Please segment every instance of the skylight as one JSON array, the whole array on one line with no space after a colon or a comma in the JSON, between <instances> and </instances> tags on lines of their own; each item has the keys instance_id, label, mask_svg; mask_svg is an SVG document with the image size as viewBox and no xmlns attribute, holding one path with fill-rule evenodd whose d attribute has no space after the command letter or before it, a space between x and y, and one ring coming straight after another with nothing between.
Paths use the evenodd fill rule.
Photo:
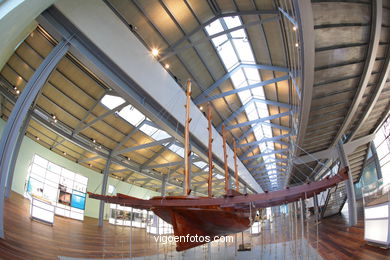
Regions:
<instances>
[{"instance_id":1,"label":"skylight","mask_svg":"<svg viewBox=\"0 0 390 260\"><path fill-rule=\"evenodd\" d=\"M239 64L255 64L255 59L245 31L243 29L239 29L212 39L212 41L227 71L229 72ZM240 68L230 77L233 84L236 89L261 82L260 75L258 69L252 68ZM238 16L221 18L215 21L205 28L207 33L211 36L242 25L240 18ZM254 102L245 109L249 121L251 121L269 116L267 105L263 103ZM249 90L242 91L237 93L243 105L254 98L265 99L263 87L257 87ZM273 136L271 127L266 125L260 125L252 124L252 126L256 140L262 140ZM274 148L273 142L264 142L258 145L262 153L266 152L272 152ZM268 176L272 186L278 185L276 178L271 178L272 168L275 168L275 163L270 163L265 166L267 170ZM271 154L262 157L265 162L271 162L276 160L275 154ZM265 123L270 123L268 119Z\"/></svg>"}]
</instances>

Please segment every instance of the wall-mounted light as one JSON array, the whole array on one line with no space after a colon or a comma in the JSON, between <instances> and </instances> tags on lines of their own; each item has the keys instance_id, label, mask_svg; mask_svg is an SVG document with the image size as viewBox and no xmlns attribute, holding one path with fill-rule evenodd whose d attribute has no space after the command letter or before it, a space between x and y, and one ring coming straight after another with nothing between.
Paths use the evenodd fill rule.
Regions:
<instances>
[{"instance_id":1,"label":"wall-mounted light","mask_svg":"<svg viewBox=\"0 0 390 260\"><path fill-rule=\"evenodd\" d=\"M169 64L165 64L165 68L168 69L170 68L170 65Z\"/></svg>"}]
</instances>

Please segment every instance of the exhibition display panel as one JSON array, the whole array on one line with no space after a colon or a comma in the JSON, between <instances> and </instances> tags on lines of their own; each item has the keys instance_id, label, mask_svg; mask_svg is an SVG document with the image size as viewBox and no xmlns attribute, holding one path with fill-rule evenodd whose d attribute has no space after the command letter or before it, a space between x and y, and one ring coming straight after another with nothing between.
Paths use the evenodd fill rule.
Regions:
<instances>
[{"instance_id":1,"label":"exhibition display panel","mask_svg":"<svg viewBox=\"0 0 390 260\"><path fill-rule=\"evenodd\" d=\"M34 218L46 218L40 215L42 211L35 208L38 204L42 206L42 203L52 206L56 215L67 217L79 220L83 220L86 201L86 193L88 181L88 178L68 170L45 159L38 155L34 155L33 160L29 168L26 185L25 196L31 200L32 213L33 211L35 213ZM37 203L36 201L41 201L41 204Z\"/></svg>"},{"instance_id":2,"label":"exhibition display panel","mask_svg":"<svg viewBox=\"0 0 390 260\"><path fill-rule=\"evenodd\" d=\"M372 243L379 244L384 247L388 248L390 244L390 225L389 221L390 211L390 184L384 185L382 179L377 182L363 187L362 190L364 206L364 219L365 223L364 238L367 241Z\"/></svg>"},{"instance_id":3,"label":"exhibition display panel","mask_svg":"<svg viewBox=\"0 0 390 260\"><path fill-rule=\"evenodd\" d=\"M114 225L118 225L129 226L140 228L145 228L148 233L161 235L164 234L172 234L173 230L172 226L157 216L151 211L142 210L129 207L122 206L115 204L110 204L110 212L109 223Z\"/></svg>"}]
</instances>

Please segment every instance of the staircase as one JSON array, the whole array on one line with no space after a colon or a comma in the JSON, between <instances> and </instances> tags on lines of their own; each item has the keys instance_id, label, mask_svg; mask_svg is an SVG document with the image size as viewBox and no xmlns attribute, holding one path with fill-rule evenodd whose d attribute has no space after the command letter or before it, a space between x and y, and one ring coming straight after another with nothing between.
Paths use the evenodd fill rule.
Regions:
<instances>
[{"instance_id":1,"label":"staircase","mask_svg":"<svg viewBox=\"0 0 390 260\"><path fill-rule=\"evenodd\" d=\"M340 213L347 199L346 189L345 182L340 182L338 185L330 189L327 196L325 204L322 211L320 213L322 218L330 217L336 214ZM350 169L354 183L358 182L360 178L363 169L367 154L369 146L369 144L365 144L357 148L352 154L348 155L348 158Z\"/></svg>"}]
</instances>

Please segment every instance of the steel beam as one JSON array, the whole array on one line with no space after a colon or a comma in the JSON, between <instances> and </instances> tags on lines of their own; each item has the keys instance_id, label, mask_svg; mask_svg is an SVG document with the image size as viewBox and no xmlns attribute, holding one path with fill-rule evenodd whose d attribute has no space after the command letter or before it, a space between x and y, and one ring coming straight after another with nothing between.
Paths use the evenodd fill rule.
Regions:
<instances>
[{"instance_id":1,"label":"steel beam","mask_svg":"<svg viewBox=\"0 0 390 260\"><path fill-rule=\"evenodd\" d=\"M371 77L374 67L376 60L381 34L383 5L381 0L372 1L372 5L371 9L372 15L372 20L370 37L366 60L364 65L363 72L360 73L361 77L359 82L358 89L353 99L352 104L349 108L348 112L342 125L339 129L333 142L331 146L335 146L341 138L346 132L355 117Z\"/></svg>"},{"instance_id":2,"label":"steel beam","mask_svg":"<svg viewBox=\"0 0 390 260\"><path fill-rule=\"evenodd\" d=\"M273 161L268 161L255 165L250 165L246 167L248 168L253 168L251 169L258 168L259 168L269 164L282 163L288 161L287 157L286 159L277 159Z\"/></svg>"},{"instance_id":3,"label":"steel beam","mask_svg":"<svg viewBox=\"0 0 390 260\"><path fill-rule=\"evenodd\" d=\"M23 140L28 126L30 121L31 117L30 115L27 115L24 121L19 134L18 137L13 155L11 160L10 171L6 181L6 185L5 198L9 197L12 186L13 178L16 164L20 149Z\"/></svg>"},{"instance_id":4,"label":"steel beam","mask_svg":"<svg viewBox=\"0 0 390 260\"><path fill-rule=\"evenodd\" d=\"M348 138L348 140L353 140L353 139L362 127L369 117L379 98L385 85L386 85L389 74L390 68L390 51L388 48L387 55L387 56L383 66L381 74L377 84L377 89L376 87L375 91L371 97L369 102L366 107L366 108L363 113L363 115L359 123L355 129L353 129L351 134Z\"/></svg>"},{"instance_id":5,"label":"steel beam","mask_svg":"<svg viewBox=\"0 0 390 260\"><path fill-rule=\"evenodd\" d=\"M164 146L150 158L144 163L141 165L141 169L142 168L147 166L160 156L162 155L162 153L168 150L170 146L174 144L176 142L174 141L171 142Z\"/></svg>"},{"instance_id":6,"label":"steel beam","mask_svg":"<svg viewBox=\"0 0 390 260\"><path fill-rule=\"evenodd\" d=\"M240 159L242 160L250 160L258 158L265 156L276 154L283 154L289 151L289 149L282 149L278 150L275 150L271 152L266 153L262 153L248 157L244 157Z\"/></svg>"},{"instance_id":7,"label":"steel beam","mask_svg":"<svg viewBox=\"0 0 390 260\"><path fill-rule=\"evenodd\" d=\"M228 91L212 96L207 97L200 100L200 103L206 103L212 101L216 99L222 98L241 92L253 89L254 88L260 87L286 80L289 78L289 75L285 75L287 76L284 76L256 83L242 87Z\"/></svg>"},{"instance_id":8,"label":"steel beam","mask_svg":"<svg viewBox=\"0 0 390 260\"><path fill-rule=\"evenodd\" d=\"M105 196L106 194L107 187L109 174L110 170L109 170L111 163L111 155L109 155L106 164L103 174L102 187L101 191L101 195ZM100 201L99 211L98 226L103 226L104 210L105 201L101 200Z\"/></svg>"},{"instance_id":9,"label":"steel beam","mask_svg":"<svg viewBox=\"0 0 390 260\"><path fill-rule=\"evenodd\" d=\"M302 66L297 77L301 78L301 101L299 114L300 114L297 132L296 145L302 146L307 128L310 113L312 98L314 79L315 57L315 37L312 4L310 0L292 0L293 7L296 11L296 18L298 35L297 39L299 55L299 59L302 63ZM293 155L300 153L297 147L292 151ZM285 186L287 186L290 176L286 180Z\"/></svg>"},{"instance_id":10,"label":"steel beam","mask_svg":"<svg viewBox=\"0 0 390 260\"><path fill-rule=\"evenodd\" d=\"M279 125L272 123L265 122L261 122L252 127L240 136L237 140L238 144L239 143L250 134L253 133L258 128L263 125L268 126L270 127L279 129L290 132L292 130L288 127L287 127Z\"/></svg>"},{"instance_id":11,"label":"steel beam","mask_svg":"<svg viewBox=\"0 0 390 260\"><path fill-rule=\"evenodd\" d=\"M280 102L263 99L256 98L252 98L246 103L238 109L236 110L217 127L217 131L221 132L222 126L222 125L226 125L240 114L244 112L248 106L254 103L264 103L270 105L286 108L290 109L293 107L292 106L286 103L282 103ZM272 127L274 127L279 128L283 130L290 130L290 128L278 125L276 125Z\"/></svg>"},{"instance_id":12,"label":"steel beam","mask_svg":"<svg viewBox=\"0 0 390 260\"><path fill-rule=\"evenodd\" d=\"M225 81L231 77L232 75L238 71L243 68L254 68L256 69L267 70L285 72L289 72L289 68L279 67L270 65L258 64L251 64L241 63L235 67L226 74L220 78L209 87L201 94L197 97L195 98L193 102L197 105L198 105L205 102L203 100L207 97L217 88Z\"/></svg>"},{"instance_id":13,"label":"steel beam","mask_svg":"<svg viewBox=\"0 0 390 260\"><path fill-rule=\"evenodd\" d=\"M294 158L293 160L295 165L296 164L301 164L308 163L312 161L318 161L324 159L336 159L337 155L336 148L332 147L327 149L310 154ZM375 133L370 135L362 137L353 141L348 142L344 144L343 143L343 148L346 154L347 155L351 154L359 147L372 141L375 137Z\"/></svg>"},{"instance_id":14,"label":"steel beam","mask_svg":"<svg viewBox=\"0 0 390 260\"><path fill-rule=\"evenodd\" d=\"M174 162L173 162L161 164L153 165L149 165L142 168L144 170L159 168L163 168L168 167L177 166L181 165L180 166L184 164L184 161L182 160ZM196 159L192 159L192 162L200 161L200 159L198 158Z\"/></svg>"},{"instance_id":15,"label":"steel beam","mask_svg":"<svg viewBox=\"0 0 390 260\"><path fill-rule=\"evenodd\" d=\"M135 133L137 133L141 127L145 124L147 120L146 119L144 120L136 127L131 130L129 134L127 134L113 150L113 152L115 152L123 146Z\"/></svg>"},{"instance_id":16,"label":"steel beam","mask_svg":"<svg viewBox=\"0 0 390 260\"><path fill-rule=\"evenodd\" d=\"M260 140L248 143L244 143L237 146L238 148L242 148L248 146L253 146L258 145L262 143L269 142L273 142L273 141L285 138L288 138L292 135L290 134L284 134L286 135L273 136L275 137L267 138L263 138Z\"/></svg>"},{"instance_id":17,"label":"steel beam","mask_svg":"<svg viewBox=\"0 0 390 260\"><path fill-rule=\"evenodd\" d=\"M78 160L78 163L83 163L96 160L96 159L103 158L99 155L93 157L82 159L83 160Z\"/></svg>"},{"instance_id":18,"label":"steel beam","mask_svg":"<svg viewBox=\"0 0 390 260\"><path fill-rule=\"evenodd\" d=\"M177 41L164 51L169 53L173 50L175 49L184 42L187 41L196 33L203 30L204 28L220 18L227 17L241 16L252 15L273 14L278 14L278 11L274 10L253 10L249 11L245 11L231 12L220 14L217 15L212 18L201 24L190 32ZM167 58L163 56L161 59L165 59Z\"/></svg>"},{"instance_id":19,"label":"steel beam","mask_svg":"<svg viewBox=\"0 0 390 260\"><path fill-rule=\"evenodd\" d=\"M202 43L208 42L215 38L235 31L243 29L260 24L263 24L269 22L276 21L280 19L279 16L275 16L267 18L261 20L249 22L233 28L211 35L205 37L199 40L190 42L182 47L175 48L173 51L166 52L164 56L159 59L159 63L170 57L177 54L178 53L193 47Z\"/></svg>"},{"instance_id":20,"label":"steel beam","mask_svg":"<svg viewBox=\"0 0 390 260\"><path fill-rule=\"evenodd\" d=\"M90 127L96 123L102 120L108 116L111 115L129 105L129 103L127 102L122 103L124 104L119 105L116 107L95 118L95 119L88 123L83 125L76 129L75 130L75 134L77 134L86 129Z\"/></svg>"},{"instance_id":21,"label":"steel beam","mask_svg":"<svg viewBox=\"0 0 390 260\"><path fill-rule=\"evenodd\" d=\"M126 153L134 151L148 148L160 145L174 141L174 139L173 137L169 137L158 141L155 141L132 147L126 148L118 151L114 151L113 154L113 155L117 155Z\"/></svg>"},{"instance_id":22,"label":"steel beam","mask_svg":"<svg viewBox=\"0 0 390 260\"><path fill-rule=\"evenodd\" d=\"M280 7L277 9L292 23L296 28L298 25L298 24L293 17L292 17L284 10Z\"/></svg>"},{"instance_id":23,"label":"steel beam","mask_svg":"<svg viewBox=\"0 0 390 260\"><path fill-rule=\"evenodd\" d=\"M228 130L232 130L232 129L241 127L250 126L253 124L256 124L264 122L270 120L276 119L281 117L288 116L291 114L291 111L287 112L285 112L273 115L267 117L261 118L255 120L249 121L246 122L233 125L230 125L225 128Z\"/></svg>"},{"instance_id":24,"label":"steel beam","mask_svg":"<svg viewBox=\"0 0 390 260\"><path fill-rule=\"evenodd\" d=\"M346 190L348 203L348 212L349 226L355 226L357 223L357 213L356 200L354 187L353 178L351 170L346 153L345 153L342 141L340 140L338 144L338 149L340 161L340 168L349 167L348 175L348 179L344 181Z\"/></svg>"},{"instance_id":25,"label":"steel beam","mask_svg":"<svg viewBox=\"0 0 390 260\"><path fill-rule=\"evenodd\" d=\"M33 74L17 101L9 117L1 138L0 147L0 172L1 176L0 187L0 238L4 238L4 226L3 217L5 188L6 180L8 177L10 170L11 163L17 140L24 121L30 108L41 89L59 62L65 55L69 48L68 40L63 40L55 47L52 50Z\"/></svg>"}]
</instances>

